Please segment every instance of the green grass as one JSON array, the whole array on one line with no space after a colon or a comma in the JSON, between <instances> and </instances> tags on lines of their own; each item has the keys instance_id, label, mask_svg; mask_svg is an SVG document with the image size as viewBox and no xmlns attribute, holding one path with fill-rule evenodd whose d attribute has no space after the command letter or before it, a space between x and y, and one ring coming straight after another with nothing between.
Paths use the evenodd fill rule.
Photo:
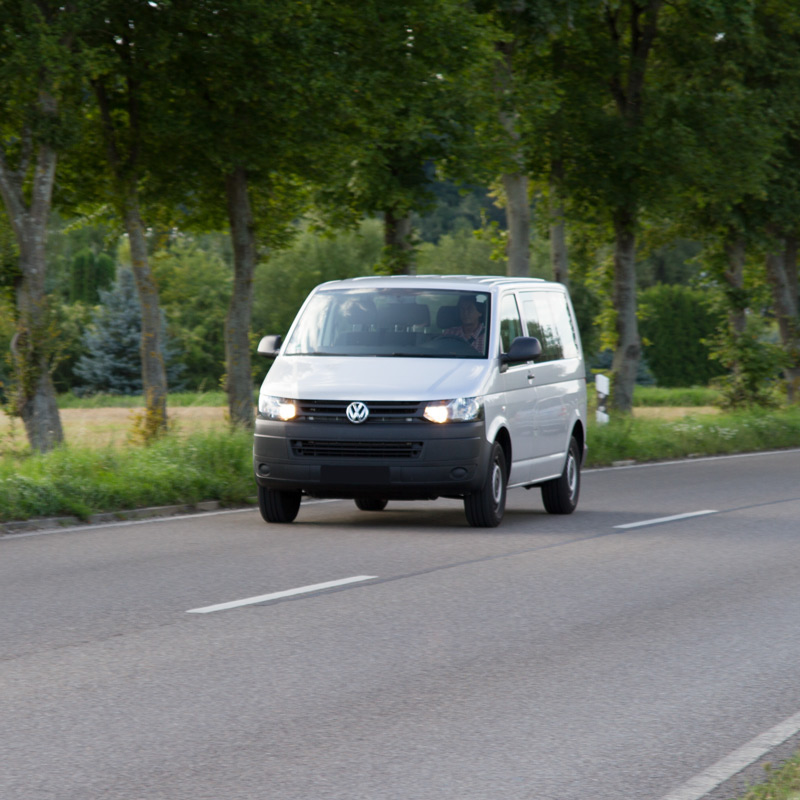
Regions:
<instances>
[{"instance_id":1,"label":"green grass","mask_svg":"<svg viewBox=\"0 0 800 800\"><path fill-rule=\"evenodd\" d=\"M636 386L634 390L634 406L662 407L666 406L681 407L693 407L719 405L722 398L721 392L707 387L669 388L665 388L653 386Z\"/></svg>"},{"instance_id":2,"label":"green grass","mask_svg":"<svg viewBox=\"0 0 800 800\"><path fill-rule=\"evenodd\" d=\"M800 800L800 753L778 768L774 770L771 765L765 765L766 779L764 783L752 787L738 800Z\"/></svg>"},{"instance_id":3,"label":"green grass","mask_svg":"<svg viewBox=\"0 0 800 800\"><path fill-rule=\"evenodd\" d=\"M71 393L58 395L58 405L60 409L82 409L120 407L125 408L144 407L145 403L143 395L131 396L99 394L85 397L78 397ZM225 407L228 403L226 394L221 391L211 391L209 392L185 392L169 393L167 403L168 407Z\"/></svg>"},{"instance_id":4,"label":"green grass","mask_svg":"<svg viewBox=\"0 0 800 800\"><path fill-rule=\"evenodd\" d=\"M225 504L243 503L256 492L252 471L252 434L242 430L225 430L183 437L167 436L146 447L93 449L76 447L63 447L46 454L8 455L0 457L0 521L20 520L38 516L74 515L83 519L94 513L176 503L190 504L214 498Z\"/></svg>"},{"instance_id":5,"label":"green grass","mask_svg":"<svg viewBox=\"0 0 800 800\"><path fill-rule=\"evenodd\" d=\"M729 454L800 446L800 408L781 410L758 410L728 414L687 416L673 421L629 418L613 420L607 425L598 425L590 420L587 440L589 448L587 466L601 466L624 460L651 461L698 456Z\"/></svg>"}]
</instances>

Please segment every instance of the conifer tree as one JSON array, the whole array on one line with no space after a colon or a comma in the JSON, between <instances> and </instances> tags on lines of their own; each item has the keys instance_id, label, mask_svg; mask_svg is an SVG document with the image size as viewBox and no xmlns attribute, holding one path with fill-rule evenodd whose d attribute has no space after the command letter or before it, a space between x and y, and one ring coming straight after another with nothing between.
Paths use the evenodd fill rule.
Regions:
<instances>
[{"instance_id":1,"label":"conifer tree","mask_svg":"<svg viewBox=\"0 0 800 800\"><path fill-rule=\"evenodd\" d=\"M139 299L134 275L130 269L120 269L111 290L100 290L101 305L93 315L92 322L82 340L87 354L80 357L75 368L75 375L85 383L75 388L78 394L104 393L122 395L132 395L141 394L143 390L140 348L142 324ZM177 371L173 369L171 377L177 377Z\"/></svg>"}]
</instances>

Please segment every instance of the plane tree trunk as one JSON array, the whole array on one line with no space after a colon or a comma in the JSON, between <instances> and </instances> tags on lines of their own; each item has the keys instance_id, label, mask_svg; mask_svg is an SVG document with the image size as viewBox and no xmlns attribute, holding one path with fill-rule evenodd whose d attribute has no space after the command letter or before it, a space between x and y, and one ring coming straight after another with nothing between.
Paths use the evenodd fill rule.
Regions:
<instances>
[{"instance_id":1,"label":"plane tree trunk","mask_svg":"<svg viewBox=\"0 0 800 800\"><path fill-rule=\"evenodd\" d=\"M234 260L234 277L232 294L225 326L226 382L230 422L234 424L252 428L254 424L253 384L251 360L250 331L253 297L253 280L256 262L256 248L254 223L249 195L247 174L244 168L238 167L226 176L226 197Z\"/></svg>"},{"instance_id":2,"label":"plane tree trunk","mask_svg":"<svg viewBox=\"0 0 800 800\"><path fill-rule=\"evenodd\" d=\"M411 240L412 228L411 212L401 213L395 208L384 211L384 260L391 274L405 274L410 275L415 273L414 257L414 248Z\"/></svg>"},{"instance_id":3,"label":"plane tree trunk","mask_svg":"<svg viewBox=\"0 0 800 800\"><path fill-rule=\"evenodd\" d=\"M135 190L131 190L125 200L124 220L130 243L132 268L140 301L141 317L141 338L140 347L143 389L145 398L145 417L143 421L145 438L150 439L167 429L167 396L168 390L163 350L161 315L158 288L151 271L145 234Z\"/></svg>"},{"instance_id":4,"label":"plane tree trunk","mask_svg":"<svg viewBox=\"0 0 800 800\"><path fill-rule=\"evenodd\" d=\"M568 250L567 252L565 214L562 189L564 176L563 162L555 160L551 163L550 186L550 204L549 208L550 224L550 245L551 263L553 270L554 280L569 287Z\"/></svg>"},{"instance_id":5,"label":"plane tree trunk","mask_svg":"<svg viewBox=\"0 0 800 800\"><path fill-rule=\"evenodd\" d=\"M36 151L31 192L26 194L23 187L28 170L27 158L23 157L16 169L10 169L0 148L0 190L19 248L21 277L16 288L17 330L12 345L13 366L16 394L14 402L15 412L22 418L30 446L35 451L46 452L63 442L63 434L51 372L56 351L57 333L52 327L45 290L46 260L45 253L46 233L58 156L52 146L40 145ZM53 117L56 112L56 103L51 97L43 96L40 101L41 110ZM26 138L25 151L33 152L29 131L24 134Z\"/></svg>"},{"instance_id":6,"label":"plane tree trunk","mask_svg":"<svg viewBox=\"0 0 800 800\"><path fill-rule=\"evenodd\" d=\"M637 316L637 283L635 265L635 214L629 209L621 208L614 214L614 230L615 236L614 259L613 301L616 312L616 324L617 344L612 365L613 379L611 402L612 408L624 413L630 413L633 405L633 395L641 349Z\"/></svg>"},{"instance_id":7,"label":"plane tree trunk","mask_svg":"<svg viewBox=\"0 0 800 800\"><path fill-rule=\"evenodd\" d=\"M782 345L789 359L789 365L784 368L787 390L787 399L789 403L800 403L800 317L798 305L797 252L797 241L792 237L781 239L779 248L768 254L766 264L768 281L772 292L774 309L777 319Z\"/></svg>"}]
</instances>

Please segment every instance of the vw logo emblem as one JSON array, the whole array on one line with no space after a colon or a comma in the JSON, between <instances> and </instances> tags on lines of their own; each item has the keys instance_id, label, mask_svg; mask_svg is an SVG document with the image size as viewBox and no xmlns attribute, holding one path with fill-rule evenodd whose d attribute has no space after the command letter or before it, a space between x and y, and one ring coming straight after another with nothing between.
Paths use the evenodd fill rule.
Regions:
<instances>
[{"instance_id":1,"label":"vw logo emblem","mask_svg":"<svg viewBox=\"0 0 800 800\"><path fill-rule=\"evenodd\" d=\"M346 411L346 415L349 421L356 424L363 423L369 417L369 410L365 403L358 401L348 404Z\"/></svg>"}]
</instances>

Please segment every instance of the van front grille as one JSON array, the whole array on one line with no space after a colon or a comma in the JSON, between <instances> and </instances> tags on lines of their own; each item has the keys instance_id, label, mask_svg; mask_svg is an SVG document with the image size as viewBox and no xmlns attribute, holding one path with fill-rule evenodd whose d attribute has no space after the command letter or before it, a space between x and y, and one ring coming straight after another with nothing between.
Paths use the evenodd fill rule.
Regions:
<instances>
[{"instance_id":1,"label":"van front grille","mask_svg":"<svg viewBox=\"0 0 800 800\"><path fill-rule=\"evenodd\" d=\"M419 457L423 446L423 442L387 441L349 441L327 440L291 440L292 455L303 458L364 458L387 459L413 459Z\"/></svg>"},{"instance_id":2,"label":"van front grille","mask_svg":"<svg viewBox=\"0 0 800 800\"><path fill-rule=\"evenodd\" d=\"M422 418L421 402L417 401L364 401L369 410L369 415L364 424L394 422L407 422L416 421ZM325 422L349 422L346 416L346 410L351 401L311 400L297 400L297 407L298 412L294 421Z\"/></svg>"}]
</instances>

